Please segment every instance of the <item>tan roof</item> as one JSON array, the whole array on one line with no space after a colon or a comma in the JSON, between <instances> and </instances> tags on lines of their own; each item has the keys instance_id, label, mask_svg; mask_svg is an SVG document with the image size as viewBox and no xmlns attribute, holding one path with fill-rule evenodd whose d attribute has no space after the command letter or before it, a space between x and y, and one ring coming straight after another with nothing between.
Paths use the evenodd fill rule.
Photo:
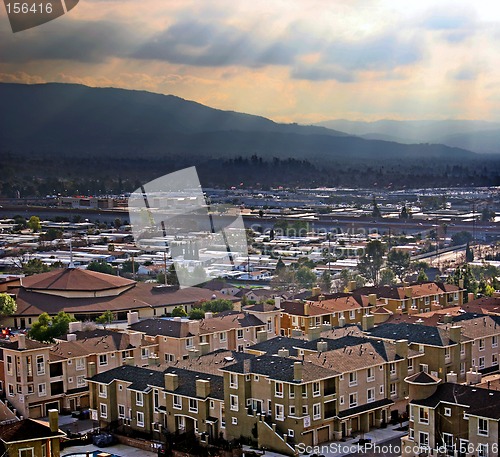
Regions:
<instances>
[{"instance_id":1,"label":"tan roof","mask_svg":"<svg viewBox=\"0 0 500 457\"><path fill-rule=\"evenodd\" d=\"M23 278L21 280L22 287L32 290L50 290L55 291L59 290L66 291L98 291L107 290L127 286L131 286L136 282L125 278L108 274L74 268L64 268Z\"/></svg>"},{"instance_id":2,"label":"tan roof","mask_svg":"<svg viewBox=\"0 0 500 457\"><path fill-rule=\"evenodd\" d=\"M473 319L461 320L452 325L457 325L462 327L462 335L468 338L475 339L489 336L500 335L500 325L498 325L492 317L488 316L481 316ZM450 323L446 326L449 327Z\"/></svg>"},{"instance_id":3,"label":"tan roof","mask_svg":"<svg viewBox=\"0 0 500 457\"><path fill-rule=\"evenodd\" d=\"M227 313L222 313L212 318L204 319L200 322L200 334L206 334L221 331L226 331L232 329L255 326L256 327L260 327L266 325L259 319L253 315L242 312L229 312Z\"/></svg>"}]
</instances>

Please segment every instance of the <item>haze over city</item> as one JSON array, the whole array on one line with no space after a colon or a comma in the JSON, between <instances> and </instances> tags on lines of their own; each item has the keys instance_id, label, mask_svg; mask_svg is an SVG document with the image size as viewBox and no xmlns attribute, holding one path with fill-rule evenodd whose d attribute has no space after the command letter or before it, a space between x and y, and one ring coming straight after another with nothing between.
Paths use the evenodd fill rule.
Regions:
<instances>
[{"instance_id":1,"label":"haze over city","mask_svg":"<svg viewBox=\"0 0 500 457\"><path fill-rule=\"evenodd\" d=\"M477 119L498 121L500 80L496 67L500 51L499 35L500 8L493 2L464 2L334 1L273 1L233 2L159 1L137 2L111 0L82 2L63 18L18 34L11 33L4 8L0 12L0 82L38 83L50 81L80 83L92 86L137 89L175 95L217 108L261 115L280 122L310 123L339 118L358 120L395 119Z\"/></svg>"}]
</instances>

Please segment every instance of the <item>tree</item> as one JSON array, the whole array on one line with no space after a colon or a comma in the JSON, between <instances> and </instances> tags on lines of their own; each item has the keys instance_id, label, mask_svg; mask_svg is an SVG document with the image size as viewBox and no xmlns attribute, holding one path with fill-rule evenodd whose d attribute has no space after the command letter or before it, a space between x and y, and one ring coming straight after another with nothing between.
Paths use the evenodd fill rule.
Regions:
<instances>
[{"instance_id":1,"label":"tree","mask_svg":"<svg viewBox=\"0 0 500 457\"><path fill-rule=\"evenodd\" d=\"M170 285L179 285L179 281L177 275L176 269L174 264L172 264L169 268L167 274L167 283Z\"/></svg>"},{"instance_id":2,"label":"tree","mask_svg":"<svg viewBox=\"0 0 500 457\"><path fill-rule=\"evenodd\" d=\"M283 269L286 268L285 264L281 258L280 256L276 265L275 271L278 272Z\"/></svg>"},{"instance_id":3,"label":"tree","mask_svg":"<svg viewBox=\"0 0 500 457\"><path fill-rule=\"evenodd\" d=\"M49 228L45 233L40 235L40 240L45 241L53 241L53 240L62 238L63 234L61 230L58 230L54 228Z\"/></svg>"},{"instance_id":4,"label":"tree","mask_svg":"<svg viewBox=\"0 0 500 457\"><path fill-rule=\"evenodd\" d=\"M465 300L463 301L468 302L468 293L472 293L476 295L478 291L478 283L475 278L469 265L465 264L456 268L454 272L448 278L447 282L456 286L460 287L460 281L463 280L463 287L466 291Z\"/></svg>"},{"instance_id":5,"label":"tree","mask_svg":"<svg viewBox=\"0 0 500 457\"><path fill-rule=\"evenodd\" d=\"M495 292L495 290L487 281L484 277L481 277L481 278L478 285L478 293L484 296L493 296Z\"/></svg>"},{"instance_id":6,"label":"tree","mask_svg":"<svg viewBox=\"0 0 500 457\"><path fill-rule=\"evenodd\" d=\"M332 285L332 277L329 271L325 270L322 274L320 278L320 282L319 283L322 291L326 293L330 293Z\"/></svg>"},{"instance_id":7,"label":"tree","mask_svg":"<svg viewBox=\"0 0 500 457\"><path fill-rule=\"evenodd\" d=\"M406 206L407 205L404 205L401 210L399 218L402 219L407 219L411 218L411 215L408 210Z\"/></svg>"},{"instance_id":8,"label":"tree","mask_svg":"<svg viewBox=\"0 0 500 457\"><path fill-rule=\"evenodd\" d=\"M346 268L346 269L341 270L340 274L340 278L338 281L338 292L344 292L348 289L348 285L350 281L356 281L356 289L364 286L366 282L365 278L358 274L355 274L350 270Z\"/></svg>"},{"instance_id":9,"label":"tree","mask_svg":"<svg viewBox=\"0 0 500 457\"><path fill-rule=\"evenodd\" d=\"M29 260L24 264L22 265L22 269L24 273L24 274L29 275L37 274L47 272L51 269L39 259L35 258Z\"/></svg>"},{"instance_id":10,"label":"tree","mask_svg":"<svg viewBox=\"0 0 500 457\"><path fill-rule=\"evenodd\" d=\"M410 267L410 254L407 252L395 249L391 249L387 256L387 265L394 273L401 282L402 282Z\"/></svg>"},{"instance_id":11,"label":"tree","mask_svg":"<svg viewBox=\"0 0 500 457\"><path fill-rule=\"evenodd\" d=\"M420 269L419 273L417 277L417 282L420 283L426 282L428 281L428 277L423 269Z\"/></svg>"},{"instance_id":12,"label":"tree","mask_svg":"<svg viewBox=\"0 0 500 457\"><path fill-rule=\"evenodd\" d=\"M366 245L365 253L361 258L358 264L358 268L361 274L371 281L374 285L378 285L379 281L379 273L384 261L383 258L385 251L384 245L379 240L373 240Z\"/></svg>"},{"instance_id":13,"label":"tree","mask_svg":"<svg viewBox=\"0 0 500 457\"><path fill-rule=\"evenodd\" d=\"M454 246L466 244L471 242L473 237L471 233L467 231L462 231L456 233L451 236L452 243Z\"/></svg>"},{"instance_id":14,"label":"tree","mask_svg":"<svg viewBox=\"0 0 500 457\"><path fill-rule=\"evenodd\" d=\"M17 306L16 302L13 297L8 294L4 293L0 293L0 316L5 317L5 316L9 316L13 314L17 311Z\"/></svg>"},{"instance_id":15,"label":"tree","mask_svg":"<svg viewBox=\"0 0 500 457\"><path fill-rule=\"evenodd\" d=\"M488 207L486 207L482 210L481 219L484 222L489 222L495 219L495 213L494 211L490 211Z\"/></svg>"},{"instance_id":16,"label":"tree","mask_svg":"<svg viewBox=\"0 0 500 457\"><path fill-rule=\"evenodd\" d=\"M57 338L67 333L69 328L69 323L74 320L72 317L63 311L62 311L52 318L47 313L43 313L39 316L38 320L34 322L28 334L29 337L38 341L45 342L53 342L55 337Z\"/></svg>"},{"instance_id":17,"label":"tree","mask_svg":"<svg viewBox=\"0 0 500 457\"><path fill-rule=\"evenodd\" d=\"M230 300L222 299L215 299L213 300L206 301L202 304L202 308L205 312L206 311L217 313L233 309L233 304Z\"/></svg>"},{"instance_id":18,"label":"tree","mask_svg":"<svg viewBox=\"0 0 500 457\"><path fill-rule=\"evenodd\" d=\"M172 311L171 316L174 317L187 317L187 314L183 307L179 306L176 306Z\"/></svg>"},{"instance_id":19,"label":"tree","mask_svg":"<svg viewBox=\"0 0 500 457\"><path fill-rule=\"evenodd\" d=\"M373 206L372 215L375 219L378 219L382 217L380 210L376 201L375 196L373 196L372 203Z\"/></svg>"},{"instance_id":20,"label":"tree","mask_svg":"<svg viewBox=\"0 0 500 457\"><path fill-rule=\"evenodd\" d=\"M41 229L40 218L37 216L31 216L28 222L28 228L30 228L33 232L37 232Z\"/></svg>"},{"instance_id":21,"label":"tree","mask_svg":"<svg viewBox=\"0 0 500 457\"><path fill-rule=\"evenodd\" d=\"M474 261L474 253L472 249L470 248L469 243L467 243L465 255L465 259L467 263L470 263Z\"/></svg>"},{"instance_id":22,"label":"tree","mask_svg":"<svg viewBox=\"0 0 500 457\"><path fill-rule=\"evenodd\" d=\"M114 252L115 250L115 245L113 243L109 243L108 246L108 251L110 252Z\"/></svg>"},{"instance_id":23,"label":"tree","mask_svg":"<svg viewBox=\"0 0 500 457\"><path fill-rule=\"evenodd\" d=\"M107 274L113 275L115 274L115 270L112 266L112 265L104 261L91 261L87 267L87 270L94 271Z\"/></svg>"},{"instance_id":24,"label":"tree","mask_svg":"<svg viewBox=\"0 0 500 457\"><path fill-rule=\"evenodd\" d=\"M309 267L305 266L301 266L297 271L296 275L299 285L304 288L308 289L312 288L315 283L317 282L317 278L315 274Z\"/></svg>"},{"instance_id":25,"label":"tree","mask_svg":"<svg viewBox=\"0 0 500 457\"><path fill-rule=\"evenodd\" d=\"M203 309L199 308L193 308L189 314L189 319L199 320L204 318L205 314L205 312Z\"/></svg>"},{"instance_id":26,"label":"tree","mask_svg":"<svg viewBox=\"0 0 500 457\"><path fill-rule=\"evenodd\" d=\"M390 285L395 284L395 276L394 272L390 269L386 268L380 271L380 285Z\"/></svg>"},{"instance_id":27,"label":"tree","mask_svg":"<svg viewBox=\"0 0 500 457\"><path fill-rule=\"evenodd\" d=\"M109 310L106 311L98 317L97 316L96 321L98 324L102 324L106 329L106 325L111 323L114 319L114 314Z\"/></svg>"}]
</instances>

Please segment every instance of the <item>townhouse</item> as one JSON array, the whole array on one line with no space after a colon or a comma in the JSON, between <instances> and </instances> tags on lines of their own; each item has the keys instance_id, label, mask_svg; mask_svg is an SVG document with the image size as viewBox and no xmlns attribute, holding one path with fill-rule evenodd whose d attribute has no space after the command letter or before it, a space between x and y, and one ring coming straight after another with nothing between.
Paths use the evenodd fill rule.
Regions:
<instances>
[{"instance_id":1,"label":"townhouse","mask_svg":"<svg viewBox=\"0 0 500 457\"><path fill-rule=\"evenodd\" d=\"M499 452L500 392L496 390L492 390L450 382L440 383L441 380L424 373L420 373L408 380L410 387L410 394L413 398L410 403L409 431L408 435L402 438L402 456L407 457L438 455L452 455L460 457L478 457L497 456Z\"/></svg>"},{"instance_id":2,"label":"townhouse","mask_svg":"<svg viewBox=\"0 0 500 457\"><path fill-rule=\"evenodd\" d=\"M142 333L148 341L157 344L162 358L162 362L169 363L195 356L208 353L219 349L242 351L258 341L274 335L274 328L266 325L254 315L246 312L226 311L215 316L208 311L203 320L190 320L177 317L172 319L148 319L133 323L129 326L131 330Z\"/></svg>"},{"instance_id":3,"label":"townhouse","mask_svg":"<svg viewBox=\"0 0 500 457\"><path fill-rule=\"evenodd\" d=\"M89 407L89 398L86 377L93 374L92 371L101 372L124 364L129 358L139 365L147 365L150 354L157 352L157 346L143 339L140 333L125 333L97 330L89 332L75 331L75 323L72 324L74 332L66 335L67 341L60 340L52 344L45 344L34 341L21 334L16 341L3 345L5 384L4 388L6 397L16 410L17 414L26 417L37 418L47 415L50 409L69 412Z\"/></svg>"}]
</instances>

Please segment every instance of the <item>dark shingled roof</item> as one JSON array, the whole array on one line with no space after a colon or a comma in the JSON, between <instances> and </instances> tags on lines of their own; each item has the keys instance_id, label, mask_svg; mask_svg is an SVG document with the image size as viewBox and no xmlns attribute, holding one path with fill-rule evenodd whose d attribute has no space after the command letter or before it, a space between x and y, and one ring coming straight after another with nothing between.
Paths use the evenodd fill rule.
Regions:
<instances>
[{"instance_id":1,"label":"dark shingled roof","mask_svg":"<svg viewBox=\"0 0 500 457\"><path fill-rule=\"evenodd\" d=\"M442 402L460 405L467 407L467 413L469 414L496 420L500 420L500 391L484 389L465 385L450 383L445 383L437 387L435 394L423 400L412 400L411 404L426 406L431 408L435 408Z\"/></svg>"},{"instance_id":2,"label":"dark shingled roof","mask_svg":"<svg viewBox=\"0 0 500 457\"><path fill-rule=\"evenodd\" d=\"M261 342L249 347L247 349L259 351L263 352L269 355L277 354L280 349L284 348L289 350L290 355L297 356L298 352L296 348L304 348L308 347L309 343L308 341L301 339L285 337L276 337L271 339Z\"/></svg>"},{"instance_id":3,"label":"dark shingled roof","mask_svg":"<svg viewBox=\"0 0 500 457\"><path fill-rule=\"evenodd\" d=\"M397 324L382 324L368 331L367 334L372 337L395 340L407 339L411 343L424 344L436 346L445 346L451 344L446 330L445 329L417 324L399 323Z\"/></svg>"},{"instance_id":4,"label":"dark shingled roof","mask_svg":"<svg viewBox=\"0 0 500 457\"><path fill-rule=\"evenodd\" d=\"M136 323L129 326L130 329L135 331L142 332L150 336L158 336L156 335L167 336L177 338L184 338L190 336L189 327L188 322L175 321L171 319L147 319Z\"/></svg>"},{"instance_id":5,"label":"dark shingled roof","mask_svg":"<svg viewBox=\"0 0 500 457\"><path fill-rule=\"evenodd\" d=\"M338 414L338 418L341 419L360 414L361 413L371 411L383 407L390 405L394 403L391 399L382 399L380 400L368 403L341 411Z\"/></svg>"},{"instance_id":6,"label":"dark shingled roof","mask_svg":"<svg viewBox=\"0 0 500 457\"><path fill-rule=\"evenodd\" d=\"M176 367L170 367L163 371L139 367L124 365L96 375L90 379L90 381L107 384L109 384L115 380L124 381L130 383L129 389L145 392L150 391L153 386L165 388L164 373L171 373L179 375L179 386L175 391L176 394L192 397L196 397L196 379L210 380L210 398L220 399L224 399L223 377L219 375L208 374Z\"/></svg>"},{"instance_id":7,"label":"dark shingled roof","mask_svg":"<svg viewBox=\"0 0 500 457\"><path fill-rule=\"evenodd\" d=\"M266 376L274 380L300 384L302 382L308 382L332 377L338 373L334 371L309 362L303 363L303 372L302 381L294 381L294 364L298 360L289 358L263 355L234 364L228 367L220 368L223 371L246 374L254 374Z\"/></svg>"},{"instance_id":8,"label":"dark shingled roof","mask_svg":"<svg viewBox=\"0 0 500 457\"><path fill-rule=\"evenodd\" d=\"M0 425L0 439L5 443L9 443L29 439L35 440L43 438L56 437L62 437L67 435L59 429L57 432L52 432L49 425L43 422L31 419L25 419L20 421L4 425Z\"/></svg>"},{"instance_id":9,"label":"dark shingled roof","mask_svg":"<svg viewBox=\"0 0 500 457\"><path fill-rule=\"evenodd\" d=\"M405 381L409 383L424 384L436 384L442 381L441 380L441 379L422 371L422 372L415 373L415 374L406 378L405 377Z\"/></svg>"}]
</instances>

